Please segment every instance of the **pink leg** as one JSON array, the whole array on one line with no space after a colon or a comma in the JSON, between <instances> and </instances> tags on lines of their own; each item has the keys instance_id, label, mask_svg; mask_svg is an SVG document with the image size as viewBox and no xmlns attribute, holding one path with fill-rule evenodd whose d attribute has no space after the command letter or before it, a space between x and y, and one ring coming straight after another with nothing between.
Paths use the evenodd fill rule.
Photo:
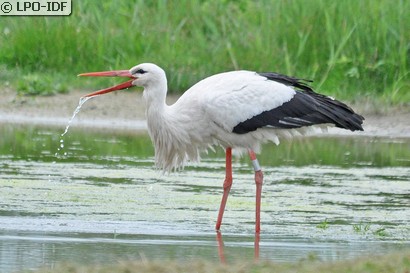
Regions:
<instances>
[{"instance_id":1,"label":"pink leg","mask_svg":"<svg viewBox=\"0 0 410 273\"><path fill-rule=\"evenodd\" d=\"M222 200L220 206L219 212L216 225L216 230L219 231L222 221L223 215L225 208L228 196L231 188L232 182L232 148L228 147L226 150L226 175L223 187L224 190Z\"/></svg>"},{"instance_id":2,"label":"pink leg","mask_svg":"<svg viewBox=\"0 0 410 273\"><path fill-rule=\"evenodd\" d=\"M256 209L255 214L256 212L255 219L255 232L258 233L260 232L260 216L261 198L263 179L263 174L258 161L255 154L252 150L249 150L249 155L253 165L255 173L256 194Z\"/></svg>"}]
</instances>

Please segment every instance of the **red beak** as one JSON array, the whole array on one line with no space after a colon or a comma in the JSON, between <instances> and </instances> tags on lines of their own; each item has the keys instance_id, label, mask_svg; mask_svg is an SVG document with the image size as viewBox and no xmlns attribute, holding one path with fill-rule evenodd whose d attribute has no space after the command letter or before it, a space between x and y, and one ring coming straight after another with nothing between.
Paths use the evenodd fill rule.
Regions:
<instances>
[{"instance_id":1,"label":"red beak","mask_svg":"<svg viewBox=\"0 0 410 273\"><path fill-rule=\"evenodd\" d=\"M114 91L119 90L125 89L133 86L132 82L137 78L131 75L129 71L130 70L117 70L113 71L93 72L80 74L77 76L96 76L111 77L115 76L120 77L127 77L131 79L125 82L112 87L107 88L99 90L89 94L88 94L83 97L91 97L100 95Z\"/></svg>"}]
</instances>

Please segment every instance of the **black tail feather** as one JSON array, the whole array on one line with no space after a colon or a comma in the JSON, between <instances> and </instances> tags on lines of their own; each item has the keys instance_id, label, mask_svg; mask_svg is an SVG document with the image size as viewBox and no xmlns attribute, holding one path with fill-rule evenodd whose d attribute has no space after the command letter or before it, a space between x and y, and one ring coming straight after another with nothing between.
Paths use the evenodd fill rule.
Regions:
<instances>
[{"instance_id":1,"label":"black tail feather","mask_svg":"<svg viewBox=\"0 0 410 273\"><path fill-rule=\"evenodd\" d=\"M347 129L354 131L359 130L363 131L362 125L364 117L354 112L353 109L342 102L321 94L315 92L304 82L308 81L282 75L275 73L258 73L270 80L272 80L297 88L295 96L289 101L274 109L266 111L247 120L240 123L234 127L233 132L241 134L253 131L259 128L268 126L270 127L287 129L296 128L318 124L324 124L329 123L333 124L337 127Z\"/></svg>"}]
</instances>

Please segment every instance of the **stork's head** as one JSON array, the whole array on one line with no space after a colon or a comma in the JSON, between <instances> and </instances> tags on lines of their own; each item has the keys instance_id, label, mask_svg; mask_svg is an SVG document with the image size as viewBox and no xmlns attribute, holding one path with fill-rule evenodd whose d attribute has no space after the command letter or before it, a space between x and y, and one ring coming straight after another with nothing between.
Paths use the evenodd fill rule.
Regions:
<instances>
[{"instance_id":1,"label":"stork's head","mask_svg":"<svg viewBox=\"0 0 410 273\"><path fill-rule=\"evenodd\" d=\"M166 79L165 72L161 68L154 64L150 63L145 63L134 66L129 70L118 70L98 72L93 72L80 74L77 76L102 76L109 77L111 76L126 77L130 78L130 80L112 87L107 88L99 90L84 96L85 97L91 97L115 91L129 88L133 86L141 86L146 88L150 86L161 85L166 84Z\"/></svg>"}]
</instances>

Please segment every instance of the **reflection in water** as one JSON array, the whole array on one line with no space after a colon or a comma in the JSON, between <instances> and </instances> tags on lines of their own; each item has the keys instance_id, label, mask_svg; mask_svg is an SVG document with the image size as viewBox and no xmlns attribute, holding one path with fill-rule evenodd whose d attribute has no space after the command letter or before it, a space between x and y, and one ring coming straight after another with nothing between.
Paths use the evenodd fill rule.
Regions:
<instances>
[{"instance_id":1,"label":"reflection in water","mask_svg":"<svg viewBox=\"0 0 410 273\"><path fill-rule=\"evenodd\" d=\"M53 268L57 263L70 262L81 264L111 264L126 260L134 260L139 261L143 257L149 260L164 260L189 261L199 259L204 259L217 262L221 260L220 253L227 264L239 261L252 261L255 255L254 246L254 236L223 234L222 253L217 243L215 232L199 235L167 235L121 234L77 233L22 232L0 231L0 257L2 262L0 266L1 272L15 272L16 270L43 267ZM260 249L260 260L272 260L276 262L287 261L299 261L313 254L321 260L330 261L353 258L362 255L370 254L374 255L387 253L391 251L408 248L410 244L394 244L390 242L366 240L348 242L327 240L319 241L289 237L290 238L280 238L270 235L266 236L262 235Z\"/></svg>"},{"instance_id":2,"label":"reflection in water","mask_svg":"<svg viewBox=\"0 0 410 273\"><path fill-rule=\"evenodd\" d=\"M224 247L223 239L222 235L223 234L219 231L216 232L216 237L218 248L218 253L221 263L226 263ZM255 232L254 242L253 246L254 250L254 261L259 261L260 255L259 256L260 250L260 234L259 232Z\"/></svg>"},{"instance_id":3,"label":"reflection in water","mask_svg":"<svg viewBox=\"0 0 410 273\"><path fill-rule=\"evenodd\" d=\"M54 155L59 143L59 132L44 129L0 127L0 273L45 266L50 267L64 261L80 263L109 263L130 259L167 259L186 260L199 258L230 261L255 259L281 261L298 261L313 253L321 260L341 260L367 254L378 254L410 246L410 209L410 141L366 138L316 138L283 142L279 147L267 146L259 159L265 170L265 180L262 201L262 235L254 234L255 192L252 167L247 159L233 162L234 181L224 217L222 232L215 235L214 227L222 188L224 160L223 153L210 154L197 166L189 166L182 172L164 175L153 168L153 151L147 136L125 135L70 131L65 140L66 157L57 160Z\"/></svg>"},{"instance_id":4,"label":"reflection in water","mask_svg":"<svg viewBox=\"0 0 410 273\"><path fill-rule=\"evenodd\" d=\"M218 253L219 259L221 263L225 264L226 262L224 246L223 238L222 233L221 231L216 231L216 237ZM259 261L259 252L260 246L259 248L260 240L260 234L259 232L255 232L254 242L253 246L254 252L254 261Z\"/></svg>"},{"instance_id":5,"label":"reflection in water","mask_svg":"<svg viewBox=\"0 0 410 273\"><path fill-rule=\"evenodd\" d=\"M224 246L222 238L222 235L220 231L216 231L216 236L218 247L218 253L221 263L226 263L226 261L224 251Z\"/></svg>"},{"instance_id":6,"label":"reflection in water","mask_svg":"<svg viewBox=\"0 0 410 273\"><path fill-rule=\"evenodd\" d=\"M260 233L259 232L255 232L254 249L254 258L257 262L258 261L260 256L259 253L260 236Z\"/></svg>"}]
</instances>

